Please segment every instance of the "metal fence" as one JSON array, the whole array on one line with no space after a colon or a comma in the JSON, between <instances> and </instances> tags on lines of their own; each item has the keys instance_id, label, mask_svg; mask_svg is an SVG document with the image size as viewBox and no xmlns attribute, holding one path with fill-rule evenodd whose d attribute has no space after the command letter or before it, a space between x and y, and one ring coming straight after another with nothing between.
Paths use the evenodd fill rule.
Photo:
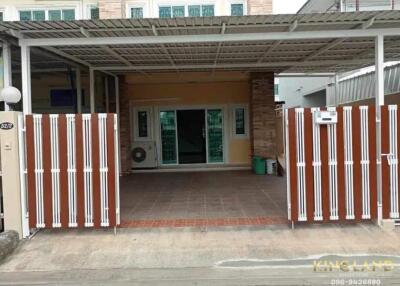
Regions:
<instances>
[{"instance_id":1,"label":"metal fence","mask_svg":"<svg viewBox=\"0 0 400 286\"><path fill-rule=\"evenodd\" d=\"M319 108L306 109L300 108L286 110L286 119L288 171L287 181L288 189L288 206L289 220L294 222L301 221L311 222L316 221L328 222L333 221L356 221L377 219L377 199L376 176L377 160L376 155L375 106L336 107L327 110L337 112L337 123L325 124L318 124L315 120L315 115ZM382 161L382 168L383 172L382 201L383 218L399 219L399 198L398 181L399 173L398 162L400 138L400 130L397 123L400 119L399 110L396 105L382 106L382 152L387 159Z\"/></svg>"},{"instance_id":2,"label":"metal fence","mask_svg":"<svg viewBox=\"0 0 400 286\"><path fill-rule=\"evenodd\" d=\"M22 167L26 180L29 215L29 228L35 228L114 227L120 224L118 141L117 118L115 114L69 114L65 115L53 114L47 115L37 114L25 116L25 148L19 149L26 152L25 161Z\"/></svg>"},{"instance_id":3,"label":"metal fence","mask_svg":"<svg viewBox=\"0 0 400 286\"><path fill-rule=\"evenodd\" d=\"M336 105L342 105L363 100L374 99L376 94L375 91L375 71L370 73L364 74L359 76L343 80L338 83L338 90L337 103L335 103L335 96L327 96L327 105L331 106ZM394 65L386 68L384 73L385 75L384 88L385 86L385 95L395 94L400 93L400 65ZM335 95L335 85L327 85L327 94L331 95Z\"/></svg>"}]
</instances>

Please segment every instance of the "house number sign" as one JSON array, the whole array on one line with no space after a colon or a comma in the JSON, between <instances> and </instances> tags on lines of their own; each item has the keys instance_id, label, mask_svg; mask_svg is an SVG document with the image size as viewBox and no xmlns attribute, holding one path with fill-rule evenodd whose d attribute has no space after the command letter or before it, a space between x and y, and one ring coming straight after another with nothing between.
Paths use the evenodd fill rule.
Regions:
<instances>
[{"instance_id":1,"label":"house number sign","mask_svg":"<svg viewBox=\"0 0 400 286\"><path fill-rule=\"evenodd\" d=\"M0 124L0 129L3 130L9 130L13 128L14 126L14 124L10 122L3 122L1 123Z\"/></svg>"}]
</instances>

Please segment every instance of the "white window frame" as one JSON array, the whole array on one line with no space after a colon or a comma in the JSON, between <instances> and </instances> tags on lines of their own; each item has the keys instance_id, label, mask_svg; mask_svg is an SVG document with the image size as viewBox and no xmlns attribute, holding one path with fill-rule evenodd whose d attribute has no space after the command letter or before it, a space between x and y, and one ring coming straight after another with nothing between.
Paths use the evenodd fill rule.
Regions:
<instances>
[{"instance_id":1,"label":"white window frame","mask_svg":"<svg viewBox=\"0 0 400 286\"><path fill-rule=\"evenodd\" d=\"M181 1L157 1L159 2L155 3L155 10L154 12L156 16L154 17L159 18L159 11L160 7L171 7L171 19L172 17L172 7L175 6L184 6L184 13L185 13L184 17L188 17L188 6L187 2Z\"/></svg>"},{"instance_id":2,"label":"white window frame","mask_svg":"<svg viewBox=\"0 0 400 286\"><path fill-rule=\"evenodd\" d=\"M92 3L87 3L85 6L85 19L86 19L90 20L91 18L91 9L94 8L99 8L99 7L98 3L94 2Z\"/></svg>"},{"instance_id":3,"label":"white window frame","mask_svg":"<svg viewBox=\"0 0 400 286\"><path fill-rule=\"evenodd\" d=\"M66 10L74 10L75 12L75 20L79 20L80 19L79 10L77 6L57 6L51 7L47 6L43 7L32 7L28 6L30 7L21 7L17 8L17 21L20 21L20 12L23 11L32 11L30 12L37 11L44 11L45 13L45 21L49 21L49 11L54 10L61 10L59 11Z\"/></svg>"},{"instance_id":4,"label":"white window frame","mask_svg":"<svg viewBox=\"0 0 400 286\"><path fill-rule=\"evenodd\" d=\"M217 6L215 1L204 1L206 2L192 1L194 2L189 2L185 4L185 13L186 13L185 17L190 17L189 14L189 6L200 6L201 12L202 10L202 6L214 5L214 16L218 16L217 13ZM203 17L203 15L200 16Z\"/></svg>"},{"instance_id":5,"label":"white window frame","mask_svg":"<svg viewBox=\"0 0 400 286\"><path fill-rule=\"evenodd\" d=\"M143 10L143 18L149 18L151 17L149 11L148 3L146 2L133 2L127 1L125 5L125 17L129 19L131 18L131 9L134 8L142 8Z\"/></svg>"},{"instance_id":6,"label":"white window frame","mask_svg":"<svg viewBox=\"0 0 400 286\"><path fill-rule=\"evenodd\" d=\"M153 137L152 116L153 116L152 107L150 106L145 106L141 107L133 107L133 116L132 121L133 125L133 141L136 142L145 142L152 141ZM139 137L138 118L138 113L143 111L147 113L147 136L145 137Z\"/></svg>"},{"instance_id":7,"label":"white window frame","mask_svg":"<svg viewBox=\"0 0 400 286\"><path fill-rule=\"evenodd\" d=\"M234 104L236 105L231 105L231 129L232 137L238 139L248 139L249 137L249 108L247 104ZM236 131L236 109L240 109L244 109L244 123L245 133L243 134L237 134Z\"/></svg>"},{"instance_id":8,"label":"white window frame","mask_svg":"<svg viewBox=\"0 0 400 286\"><path fill-rule=\"evenodd\" d=\"M226 13L227 16L231 16L231 5L234 4L242 4L243 6L243 14L244 16L248 14L248 12L247 1L243 0L228 0L228 5Z\"/></svg>"},{"instance_id":9,"label":"white window frame","mask_svg":"<svg viewBox=\"0 0 400 286\"><path fill-rule=\"evenodd\" d=\"M209 5L213 5L214 7L214 16L219 16L219 13L216 1L207 1L201 2L197 0L198 1L183 2L185 1L157 1L157 3L155 3L154 9L155 9L154 13L154 17L159 18L159 11L160 7L168 7L168 6L172 8L174 6L184 6L185 13L184 17L189 17L189 6L196 5L202 6Z\"/></svg>"}]
</instances>

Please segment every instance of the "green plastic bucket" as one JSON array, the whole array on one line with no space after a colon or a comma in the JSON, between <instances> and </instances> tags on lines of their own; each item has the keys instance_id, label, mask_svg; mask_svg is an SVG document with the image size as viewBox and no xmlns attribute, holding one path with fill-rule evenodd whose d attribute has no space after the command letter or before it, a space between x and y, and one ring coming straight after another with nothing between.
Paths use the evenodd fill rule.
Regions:
<instances>
[{"instance_id":1,"label":"green plastic bucket","mask_svg":"<svg viewBox=\"0 0 400 286\"><path fill-rule=\"evenodd\" d=\"M253 159L253 172L258 175L265 175L266 173L266 160L263 158L259 156L254 156Z\"/></svg>"}]
</instances>

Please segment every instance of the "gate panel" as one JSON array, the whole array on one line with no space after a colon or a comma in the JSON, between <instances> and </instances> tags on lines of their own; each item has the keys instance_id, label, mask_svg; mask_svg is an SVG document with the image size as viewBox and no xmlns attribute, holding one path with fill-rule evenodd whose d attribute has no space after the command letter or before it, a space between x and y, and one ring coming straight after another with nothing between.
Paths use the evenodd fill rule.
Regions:
<instances>
[{"instance_id":1,"label":"gate panel","mask_svg":"<svg viewBox=\"0 0 400 286\"><path fill-rule=\"evenodd\" d=\"M312 145L307 146L312 146L313 152L313 176L314 180L313 184L314 190L314 217L313 215L315 221L323 221L322 206L322 197L321 174L321 168L320 133L320 129L318 124L315 124L315 120L312 115L312 127L313 125L312 134ZM318 108L312 108L311 111L312 114L320 109Z\"/></svg>"},{"instance_id":2,"label":"gate panel","mask_svg":"<svg viewBox=\"0 0 400 286\"><path fill-rule=\"evenodd\" d=\"M298 198L297 197L297 158L296 141L296 137L297 129L296 122L295 109L288 110L288 141L290 158L289 162L290 166L290 199L291 203L290 208L290 216L292 221L298 221L297 202Z\"/></svg>"},{"instance_id":3,"label":"gate panel","mask_svg":"<svg viewBox=\"0 0 400 286\"><path fill-rule=\"evenodd\" d=\"M343 108L343 116L344 142L343 140L344 148L344 154L345 176L345 187L346 217L347 221L355 218L354 211L354 190L353 186L354 174L353 146L353 134L352 111L352 107L348 106Z\"/></svg>"},{"instance_id":4,"label":"gate panel","mask_svg":"<svg viewBox=\"0 0 400 286\"><path fill-rule=\"evenodd\" d=\"M26 147L26 157L27 165L26 163L27 171L27 185L28 203L29 213L32 215L29 215L29 227L36 227L37 218L36 207L36 191L35 168L35 150L33 142L34 136L34 130L33 115L27 115L25 120L26 138L25 137Z\"/></svg>"},{"instance_id":5,"label":"gate panel","mask_svg":"<svg viewBox=\"0 0 400 286\"><path fill-rule=\"evenodd\" d=\"M116 206L116 202L119 202L118 193L116 189L120 188L116 185L117 181L115 176L118 172L116 166L117 159L116 152L112 152L117 148L118 144L114 144L117 137L115 133L117 120L115 116L111 114L106 120L106 131L108 135L106 139L106 143L107 157L106 157L108 168L107 177L108 183L107 185L108 189L106 193L108 196L108 207L110 211L108 212L109 216L108 224L113 225L119 224L119 219L118 222L116 216L119 215L119 207Z\"/></svg>"},{"instance_id":6,"label":"gate panel","mask_svg":"<svg viewBox=\"0 0 400 286\"><path fill-rule=\"evenodd\" d=\"M377 219L376 160L376 135L375 108L371 106L348 106L336 108L328 108L327 111L336 112L337 118L337 123L317 124L315 117L319 108L305 109L291 109L287 111L288 121L288 163L289 167L288 182L290 189L290 220L295 221L321 221L325 222L344 221L359 221ZM399 111L397 107L391 106L382 108L382 153L389 154L389 159L382 160L383 172L383 202L384 218L395 218L399 216L398 176L399 172L398 164L400 131L397 124Z\"/></svg>"},{"instance_id":7,"label":"gate panel","mask_svg":"<svg viewBox=\"0 0 400 286\"><path fill-rule=\"evenodd\" d=\"M312 220L314 215L314 195L313 184L314 180L313 169L313 152L312 148L305 148L305 156L306 186L306 190L307 220ZM307 127L304 131L305 134L304 139L304 146L312 146L313 142L313 137L312 130ZM305 109L304 116L304 126L308 126L312 125L312 114L310 109Z\"/></svg>"},{"instance_id":8,"label":"gate panel","mask_svg":"<svg viewBox=\"0 0 400 286\"><path fill-rule=\"evenodd\" d=\"M52 162L51 146L54 145L58 146L58 142L54 142L51 137L50 130L50 120L49 115L42 115L41 122L42 134L42 152L45 151L46 155L42 155L43 183L43 202L44 222L45 226L50 227L53 223L57 224L57 221L54 220L53 213L54 209L53 203L53 199L57 199L52 195L52 183L56 183L52 181ZM40 156L40 154L37 155Z\"/></svg>"},{"instance_id":9,"label":"gate panel","mask_svg":"<svg viewBox=\"0 0 400 286\"><path fill-rule=\"evenodd\" d=\"M61 227L60 208L61 203L60 202L60 175L59 152L59 143L60 145L58 130L58 120L59 118L57 114L53 114L49 116L50 124L50 132L51 140L48 141L50 145L51 155L51 170L52 192L50 198L52 198L53 220L53 227ZM57 142L57 144L50 144L53 142Z\"/></svg>"},{"instance_id":10,"label":"gate panel","mask_svg":"<svg viewBox=\"0 0 400 286\"><path fill-rule=\"evenodd\" d=\"M345 176L344 143L344 135L343 116L344 116L342 107L338 107L337 110L338 119L339 117L343 120L339 120L337 124L337 143L338 141L337 148L337 184L338 206L338 220L345 220L346 216L345 181Z\"/></svg>"},{"instance_id":11,"label":"gate panel","mask_svg":"<svg viewBox=\"0 0 400 286\"><path fill-rule=\"evenodd\" d=\"M70 216L69 195L68 188L69 190L69 174L68 159L70 156L70 150L66 147L68 146L67 135L67 119L65 115L59 115L57 125L58 133L58 137L59 145L58 143L59 151L59 167L60 169L59 174L60 186L59 184L60 194L60 217L61 227L65 228L69 227Z\"/></svg>"},{"instance_id":12,"label":"gate panel","mask_svg":"<svg viewBox=\"0 0 400 286\"><path fill-rule=\"evenodd\" d=\"M99 157L100 153L99 148L100 143L99 140L99 119L97 114L91 114L91 141L92 139L91 146L91 158L92 162L91 166L92 184L92 197L93 195L91 210L92 208L92 222L95 227L100 227L100 217L101 215L100 210L101 206L100 199L100 168Z\"/></svg>"},{"instance_id":13,"label":"gate panel","mask_svg":"<svg viewBox=\"0 0 400 286\"><path fill-rule=\"evenodd\" d=\"M337 133L337 128L336 124L331 124L327 126L328 132L328 149L329 159L328 163L329 167L329 178L330 210L330 220L338 220L338 197L337 180L338 182L337 175L337 137L336 139ZM336 108L328 108L328 111L336 111Z\"/></svg>"},{"instance_id":14,"label":"gate panel","mask_svg":"<svg viewBox=\"0 0 400 286\"><path fill-rule=\"evenodd\" d=\"M360 145L361 135L360 112L359 107L354 107L352 110L352 133L351 135L353 138L352 142L353 144L352 148L353 152L353 194L354 216L354 220L360 221L362 217L362 191L361 164L360 159L361 161L361 150Z\"/></svg>"},{"instance_id":15,"label":"gate panel","mask_svg":"<svg viewBox=\"0 0 400 286\"><path fill-rule=\"evenodd\" d=\"M369 148L370 166L369 164L370 172L370 176L369 180L370 188L370 200L371 218L377 218L377 200L378 202L376 183L377 185L377 179L376 175L377 169L376 160L377 162L376 153L376 112L374 106L370 106L368 113L369 114L368 118L369 140Z\"/></svg>"},{"instance_id":16,"label":"gate panel","mask_svg":"<svg viewBox=\"0 0 400 286\"><path fill-rule=\"evenodd\" d=\"M81 202L85 202L85 194L84 187L85 189L84 180L84 167L83 144L83 115L77 114L75 120L76 150L76 178L77 182L76 189L76 195L77 201ZM81 228L85 226L85 204L81 203L77 205L77 226Z\"/></svg>"},{"instance_id":17,"label":"gate panel","mask_svg":"<svg viewBox=\"0 0 400 286\"><path fill-rule=\"evenodd\" d=\"M328 146L328 131L326 127L320 126L320 139L321 161L321 175L322 197L322 209L323 221L325 222L329 221L330 211L330 200L329 171L329 167L328 163L329 159Z\"/></svg>"},{"instance_id":18,"label":"gate panel","mask_svg":"<svg viewBox=\"0 0 400 286\"><path fill-rule=\"evenodd\" d=\"M398 142L397 133L397 105L388 106L389 112L389 151L388 160L390 172L390 214L390 218L399 218L398 192L398 153L397 146Z\"/></svg>"},{"instance_id":19,"label":"gate panel","mask_svg":"<svg viewBox=\"0 0 400 286\"><path fill-rule=\"evenodd\" d=\"M26 115L26 136L28 193L29 199L29 224L31 228L88 227L113 227L119 224L119 189L118 163L116 134L118 134L117 125L117 118L115 114L55 115L39 115Z\"/></svg>"},{"instance_id":20,"label":"gate panel","mask_svg":"<svg viewBox=\"0 0 400 286\"><path fill-rule=\"evenodd\" d=\"M297 170L297 194L298 202L297 206L298 210L298 221L307 221L306 207L307 209L306 202L306 185L305 162L304 131L304 109L299 109L295 110L296 124L296 146L297 162L296 166Z\"/></svg>"},{"instance_id":21,"label":"gate panel","mask_svg":"<svg viewBox=\"0 0 400 286\"><path fill-rule=\"evenodd\" d=\"M381 129L382 155L383 155L381 159L382 163L382 199L383 219L390 219L390 187L389 162L387 156L390 152L389 139L389 114L387 106L383 106L381 109Z\"/></svg>"}]
</instances>

